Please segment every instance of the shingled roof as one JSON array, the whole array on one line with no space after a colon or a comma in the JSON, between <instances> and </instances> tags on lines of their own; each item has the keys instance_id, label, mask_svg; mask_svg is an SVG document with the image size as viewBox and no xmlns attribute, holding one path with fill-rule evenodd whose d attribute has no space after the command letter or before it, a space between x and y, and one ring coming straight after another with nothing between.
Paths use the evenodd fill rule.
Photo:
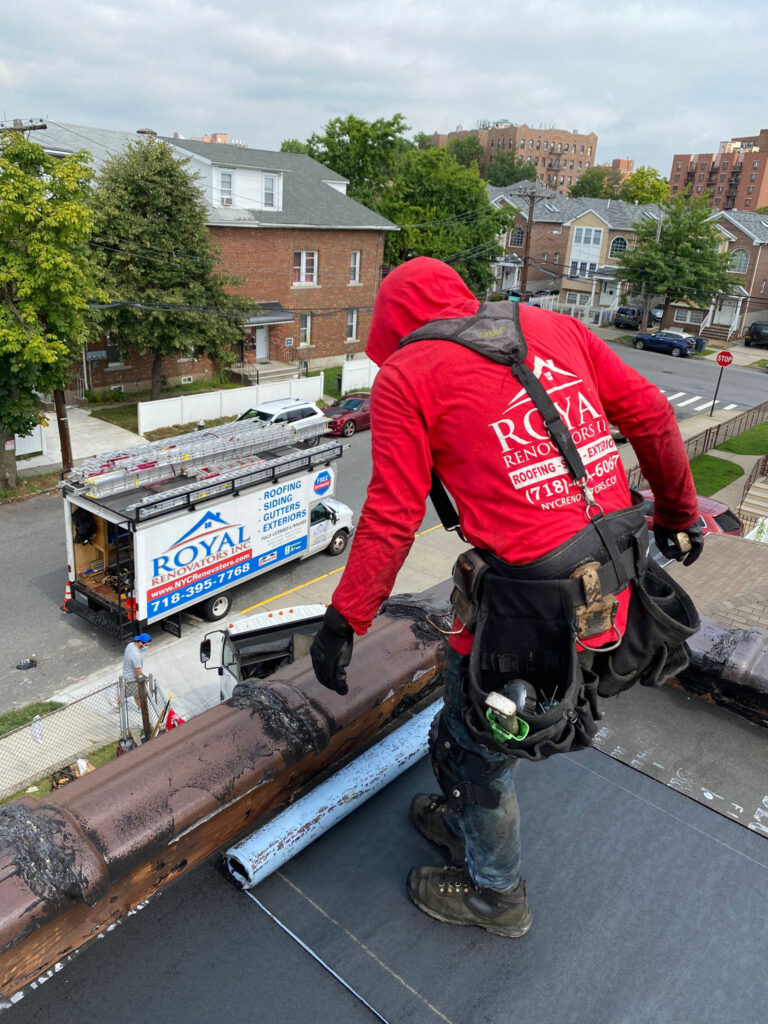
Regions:
<instances>
[{"instance_id":1,"label":"shingled roof","mask_svg":"<svg viewBox=\"0 0 768 1024\"><path fill-rule=\"evenodd\" d=\"M603 220L609 229L620 230L631 230L640 218L649 216L656 220L661 209L655 204L635 204L616 199L598 199L586 197L569 198L550 190L542 189L543 199L535 205L533 216L534 223L552 223L567 224L588 212L593 212ZM531 188L532 182L524 181L505 187L486 186L491 202L503 199L517 207L522 214L527 217L527 203L520 194Z\"/></svg>"}]
</instances>

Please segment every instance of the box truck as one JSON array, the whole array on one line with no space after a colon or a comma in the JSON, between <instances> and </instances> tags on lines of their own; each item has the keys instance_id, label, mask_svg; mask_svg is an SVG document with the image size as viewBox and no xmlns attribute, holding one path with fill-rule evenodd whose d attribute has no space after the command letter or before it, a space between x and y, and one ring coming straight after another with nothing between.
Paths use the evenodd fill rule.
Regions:
<instances>
[{"instance_id":1,"label":"box truck","mask_svg":"<svg viewBox=\"0 0 768 1024\"><path fill-rule=\"evenodd\" d=\"M231 588L293 560L302 559L322 551L339 556L353 533L353 511L335 498L336 464L343 454L342 443L328 439L326 424L290 425L247 420L95 457L70 472L62 482L68 563L65 608L124 640L156 623L178 637L181 632L181 612L192 612L214 622L229 612Z\"/></svg>"}]
</instances>

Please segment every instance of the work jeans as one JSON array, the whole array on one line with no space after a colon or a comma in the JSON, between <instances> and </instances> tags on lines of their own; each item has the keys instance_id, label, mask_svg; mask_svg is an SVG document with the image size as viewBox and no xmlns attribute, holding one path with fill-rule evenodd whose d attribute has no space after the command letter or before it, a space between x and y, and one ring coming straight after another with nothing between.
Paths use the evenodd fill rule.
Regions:
<instances>
[{"instance_id":1,"label":"work jeans","mask_svg":"<svg viewBox=\"0 0 768 1024\"><path fill-rule=\"evenodd\" d=\"M462 693L468 672L469 657L463 657L449 647L444 677L444 694L443 723L456 747L457 756L441 751L441 757L452 772L462 781L470 781L478 776L478 761L474 756L468 765L462 764L460 752L467 751L482 758L482 765L490 768L505 765L488 786L499 795L498 807L490 808L474 804L465 804L460 812L448 809L445 822L450 831L464 839L468 870L474 884L480 888L505 889L517 886L520 876L519 809L514 785L513 772L518 760L486 749L476 743L468 733L462 717Z\"/></svg>"}]
</instances>

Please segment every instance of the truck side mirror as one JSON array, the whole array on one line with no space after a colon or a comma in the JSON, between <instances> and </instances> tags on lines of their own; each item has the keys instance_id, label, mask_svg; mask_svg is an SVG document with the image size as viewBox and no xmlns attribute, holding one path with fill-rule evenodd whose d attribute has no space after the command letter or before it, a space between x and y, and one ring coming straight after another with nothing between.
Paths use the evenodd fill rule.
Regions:
<instances>
[{"instance_id":1,"label":"truck side mirror","mask_svg":"<svg viewBox=\"0 0 768 1024\"><path fill-rule=\"evenodd\" d=\"M211 639L204 639L200 645L200 660L204 665L210 659L211 653Z\"/></svg>"}]
</instances>

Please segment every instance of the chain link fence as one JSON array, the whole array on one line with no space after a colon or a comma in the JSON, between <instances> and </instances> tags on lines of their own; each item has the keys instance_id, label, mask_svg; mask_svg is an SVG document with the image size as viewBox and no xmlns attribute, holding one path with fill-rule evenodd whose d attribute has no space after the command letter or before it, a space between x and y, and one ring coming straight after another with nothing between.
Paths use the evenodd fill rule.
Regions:
<instances>
[{"instance_id":1,"label":"chain link fence","mask_svg":"<svg viewBox=\"0 0 768 1024\"><path fill-rule=\"evenodd\" d=\"M164 713L165 699L151 675L147 675L143 701L128 694L126 684L120 676L115 682L86 694L63 707L52 711L0 736L0 800L19 795L35 784L49 781L55 772L76 765L78 758L88 762L89 755L109 745L114 745L114 754L121 740L136 740L148 730L150 734Z\"/></svg>"}]
</instances>

